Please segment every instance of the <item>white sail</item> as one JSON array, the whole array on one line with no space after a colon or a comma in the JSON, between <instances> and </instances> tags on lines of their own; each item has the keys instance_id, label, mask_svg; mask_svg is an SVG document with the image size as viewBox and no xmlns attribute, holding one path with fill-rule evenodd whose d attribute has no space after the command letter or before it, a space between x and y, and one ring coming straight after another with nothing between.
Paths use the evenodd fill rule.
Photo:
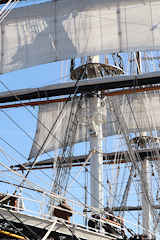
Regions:
<instances>
[{"instance_id":1,"label":"white sail","mask_svg":"<svg viewBox=\"0 0 160 240\"><path fill-rule=\"evenodd\" d=\"M108 0L83 0L79 1L71 0L62 0L58 1L53 1L25 7L14 9L1 24L0 39L0 73L3 73L15 70L34 66L40 64L66 59L74 56L76 57L108 53L118 51L125 51L141 49L141 50L150 49L158 49L160 45L159 41L160 37L160 33L159 29L160 25L160 2L156 0L130 1L129 0L123 1L118 0L114 1Z\"/></svg>"},{"instance_id":2,"label":"white sail","mask_svg":"<svg viewBox=\"0 0 160 240\"><path fill-rule=\"evenodd\" d=\"M153 92L149 93L146 93L127 95L116 96L112 97L112 101L117 105L119 109L119 113L116 114L122 114L125 122L126 126L130 133L150 132L153 130L160 130L160 117L159 113L160 105L160 97L159 92ZM71 108L71 102L68 102L65 106L62 114L59 115L63 107L64 103L57 103L42 105L40 107L38 120L37 129L29 158L30 159L37 156L37 154L40 154L54 150L58 148L61 148L63 143L66 132L68 122ZM76 143L89 141L90 134L89 136L90 125L94 124L92 120L96 121L95 125L98 124L99 119L96 110L91 114L89 110L89 101L87 102L83 101L82 106L78 114L79 123L78 124L76 136L74 142ZM117 119L109 104L109 101L106 99L103 106L103 137L112 136L116 134L120 134ZM57 117L59 120L56 122ZM44 147L41 149L42 145Z\"/></svg>"},{"instance_id":3,"label":"white sail","mask_svg":"<svg viewBox=\"0 0 160 240\"><path fill-rule=\"evenodd\" d=\"M34 140L29 158L30 159L34 157L39 153L40 154L54 150L63 146L63 142L65 137L69 119L71 108L71 102L68 102L65 106L64 110L63 108L64 103L47 104L43 105L40 106L39 111L38 121L37 128ZM87 111L90 109L86 108L85 107L85 102L84 102L82 107L78 114L79 121L77 131L76 130L75 143L77 143L87 141L88 141L89 137L88 124L90 116ZM110 135L113 133L112 124L108 124L103 126L103 132L105 136ZM43 144L46 139L48 140L46 142L42 149L41 148ZM64 112L60 115L62 108ZM53 130L51 132L52 126ZM48 134L50 136L47 138ZM56 122L57 117L58 121ZM77 106L76 104L75 109ZM55 125L53 128L54 123Z\"/></svg>"}]
</instances>

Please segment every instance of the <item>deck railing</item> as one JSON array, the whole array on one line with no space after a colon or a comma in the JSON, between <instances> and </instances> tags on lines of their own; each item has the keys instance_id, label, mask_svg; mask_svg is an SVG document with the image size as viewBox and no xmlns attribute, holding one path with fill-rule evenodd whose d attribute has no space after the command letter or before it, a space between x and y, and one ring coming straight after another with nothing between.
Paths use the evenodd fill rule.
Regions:
<instances>
[{"instance_id":1,"label":"deck railing","mask_svg":"<svg viewBox=\"0 0 160 240\"><path fill-rule=\"evenodd\" d=\"M13 211L21 213L32 216L39 217L39 218L52 220L57 219L57 221L62 222L66 224L75 224L79 227L82 228L103 234L105 234L107 228L111 235L115 232L120 233L124 233L124 230L122 220L108 213L108 217L104 217L101 213L95 210L94 214L90 212L89 212L85 210L83 205L76 202L67 200L67 201L69 205L72 210L65 209L58 205L51 205L47 207L46 206L47 201L46 196L43 196L42 200L40 200L30 199L25 197L7 194L2 197L4 198L1 197L0 201L1 207L8 209L8 211L12 210ZM67 214L72 216L67 219L62 218L64 217L59 217L57 218L54 214L54 210L57 209L58 211L63 212L63 211ZM58 201L62 201L62 199L57 198L56 200ZM115 229L112 232L111 229Z\"/></svg>"}]
</instances>

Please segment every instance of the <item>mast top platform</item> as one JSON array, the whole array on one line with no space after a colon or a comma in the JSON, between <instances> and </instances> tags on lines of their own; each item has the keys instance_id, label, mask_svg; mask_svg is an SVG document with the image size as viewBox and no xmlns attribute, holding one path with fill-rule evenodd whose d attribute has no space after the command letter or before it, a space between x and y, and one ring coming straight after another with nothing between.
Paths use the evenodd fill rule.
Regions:
<instances>
[{"instance_id":1,"label":"mast top platform","mask_svg":"<svg viewBox=\"0 0 160 240\"><path fill-rule=\"evenodd\" d=\"M149 144L156 143L160 143L160 138L151 136L147 136L143 135L141 136L135 137L131 139L130 140L130 144L134 144L136 148L137 147L141 149L146 148L147 148L148 143Z\"/></svg>"},{"instance_id":2,"label":"mast top platform","mask_svg":"<svg viewBox=\"0 0 160 240\"><path fill-rule=\"evenodd\" d=\"M110 76L124 74L124 71L120 68L116 66L106 64L102 63L95 63L89 62L91 63L87 63L78 67L71 72L71 79L74 80L80 80L93 78L98 77Z\"/></svg>"}]
</instances>

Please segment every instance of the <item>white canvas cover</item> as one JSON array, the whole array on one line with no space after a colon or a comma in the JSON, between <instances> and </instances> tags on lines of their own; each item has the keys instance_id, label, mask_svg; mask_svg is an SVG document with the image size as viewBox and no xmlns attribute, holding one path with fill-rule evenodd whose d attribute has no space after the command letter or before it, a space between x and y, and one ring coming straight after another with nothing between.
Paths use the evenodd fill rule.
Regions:
<instances>
[{"instance_id":1,"label":"white canvas cover","mask_svg":"<svg viewBox=\"0 0 160 240\"><path fill-rule=\"evenodd\" d=\"M159 112L160 106L160 97L159 92L143 93L139 94L125 95L110 97L105 99L102 106L103 108L103 137L111 136L117 134L123 135L121 127L121 122L118 121L118 119L123 120L123 124L125 124L125 130L131 133L135 133L135 132L139 134L145 132L151 133L152 130L156 130L160 128L160 116ZM57 103L42 105L40 106L38 120L37 129L29 158L30 159L34 157L38 154L51 151L61 147L63 142L66 135L66 130L68 126L68 121L70 113L71 107L71 102L68 102L65 106L62 114L59 116L64 103ZM76 143L89 141L89 134L90 124L91 118L94 118L98 125L99 120L96 111L90 112L90 100L84 101L78 113L79 124L78 124L76 136L74 142ZM117 106L116 114L115 114L113 105L111 109L111 105L110 100L116 108ZM52 127L57 118L58 120L55 126L51 132ZM50 132L50 135L47 139L47 137ZM41 145L43 147L41 150Z\"/></svg>"},{"instance_id":2,"label":"white canvas cover","mask_svg":"<svg viewBox=\"0 0 160 240\"><path fill-rule=\"evenodd\" d=\"M157 0L144 0L140 1L136 0L132 1L128 0L123 1L117 0L67 0L58 0L14 9L1 24L0 39L0 73L2 73L46 63L70 58L74 56L76 57L103 54L119 51L125 51L141 49L141 50L150 49L159 49L160 45L160 30L159 32L160 25L159 21L160 17L160 2Z\"/></svg>"}]
</instances>

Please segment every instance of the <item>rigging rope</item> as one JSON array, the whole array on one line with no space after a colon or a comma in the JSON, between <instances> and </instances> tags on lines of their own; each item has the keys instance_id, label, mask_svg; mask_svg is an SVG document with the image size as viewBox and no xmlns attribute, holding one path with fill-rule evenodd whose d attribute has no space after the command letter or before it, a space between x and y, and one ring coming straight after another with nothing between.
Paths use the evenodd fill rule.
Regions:
<instances>
[{"instance_id":1,"label":"rigging rope","mask_svg":"<svg viewBox=\"0 0 160 240\"><path fill-rule=\"evenodd\" d=\"M137 151L134 152L130 144L129 139L129 131L126 124L125 125L125 120L122 118L124 118L118 107L113 102L111 98L109 100L110 105L113 110L118 123L121 128L122 133L126 141L126 143L128 147L128 152L131 160L134 166L134 167L138 173L141 179L142 187L143 192L146 200L148 203L150 207L152 216L155 222L157 222L158 217L154 208L153 208L151 200L148 193L145 185L144 180L142 169L142 167L138 165L140 165L142 161Z\"/></svg>"},{"instance_id":2,"label":"rigging rope","mask_svg":"<svg viewBox=\"0 0 160 240\"><path fill-rule=\"evenodd\" d=\"M56 168L57 166L56 176L54 182L53 181L52 191L57 193L60 194L62 190L61 187L65 182L65 187L64 189L66 190L69 178L69 175L71 167L72 160L71 160L73 144L74 144L74 139L76 135L76 132L78 124L79 119L77 118L78 112L81 106L82 102L82 94L78 100L78 104L76 104L77 100L77 92L79 87L77 85L80 80L83 79L83 78L85 74L87 65L86 66L83 70L82 75L81 72L77 79L75 84L75 88L74 93L72 99L70 114L68 122L68 127L67 125L62 151L62 155L57 158ZM66 168L64 168L64 165L67 164L66 160L69 160L69 164L70 166ZM74 65L74 59L72 64L72 62L71 61L71 65ZM73 67L74 66L70 67L73 68Z\"/></svg>"},{"instance_id":3,"label":"rigging rope","mask_svg":"<svg viewBox=\"0 0 160 240\"><path fill-rule=\"evenodd\" d=\"M8 15L12 10L18 3L20 0L16 0L12 1L14 0L9 0L5 5L0 11L0 23L4 22L3 21Z\"/></svg>"}]
</instances>

